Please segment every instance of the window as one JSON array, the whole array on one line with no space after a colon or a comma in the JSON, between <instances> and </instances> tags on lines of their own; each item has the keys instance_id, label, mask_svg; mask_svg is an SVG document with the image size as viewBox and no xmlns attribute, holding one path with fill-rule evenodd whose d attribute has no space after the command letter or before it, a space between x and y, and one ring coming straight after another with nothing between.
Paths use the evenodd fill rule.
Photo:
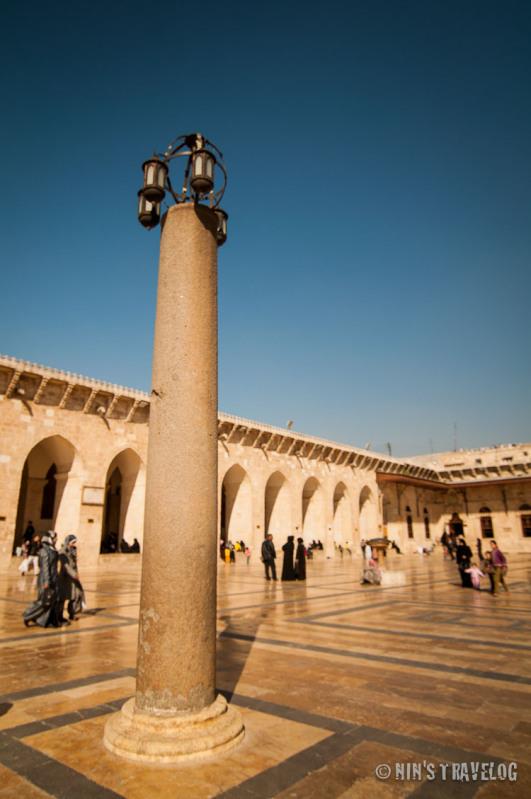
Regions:
<instances>
[{"instance_id":1,"label":"window","mask_svg":"<svg viewBox=\"0 0 531 799\"><path fill-rule=\"evenodd\" d=\"M408 537L410 539L414 538L413 525L413 518L411 514L411 508L408 506L406 506L406 514L407 512L406 518Z\"/></svg>"},{"instance_id":2,"label":"window","mask_svg":"<svg viewBox=\"0 0 531 799\"><path fill-rule=\"evenodd\" d=\"M526 503L521 505L519 510L523 512L521 519L522 529L522 533L524 537L531 537L531 506Z\"/></svg>"},{"instance_id":3,"label":"window","mask_svg":"<svg viewBox=\"0 0 531 799\"><path fill-rule=\"evenodd\" d=\"M424 521L425 535L426 539L430 539L431 537L430 526L430 522L428 510L424 507Z\"/></svg>"},{"instance_id":4,"label":"window","mask_svg":"<svg viewBox=\"0 0 531 799\"><path fill-rule=\"evenodd\" d=\"M491 513L490 509L487 507L482 507L479 512L481 513L480 517L481 533L483 538L493 538L494 534Z\"/></svg>"}]
</instances>

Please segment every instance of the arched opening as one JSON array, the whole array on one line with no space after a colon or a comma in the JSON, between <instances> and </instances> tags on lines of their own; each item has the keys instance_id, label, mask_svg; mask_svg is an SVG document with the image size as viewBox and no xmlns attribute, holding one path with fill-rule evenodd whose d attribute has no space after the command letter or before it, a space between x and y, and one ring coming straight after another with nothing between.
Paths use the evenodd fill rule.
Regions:
<instances>
[{"instance_id":1,"label":"arched opening","mask_svg":"<svg viewBox=\"0 0 531 799\"><path fill-rule=\"evenodd\" d=\"M292 530L291 507L291 501L289 487L287 480L282 473L277 471L270 476L266 484L264 500L265 506L265 534L270 533L274 536L281 536L285 537L290 534Z\"/></svg>"},{"instance_id":2,"label":"arched opening","mask_svg":"<svg viewBox=\"0 0 531 799\"><path fill-rule=\"evenodd\" d=\"M371 490L368 486L365 486L360 493L359 502L359 521L360 539L368 540L378 536L378 519L376 503Z\"/></svg>"},{"instance_id":3,"label":"arched opening","mask_svg":"<svg viewBox=\"0 0 531 799\"><path fill-rule=\"evenodd\" d=\"M347 489L344 483L340 482L335 488L333 498L333 538L335 543L340 544L351 543L352 537L352 524L351 511Z\"/></svg>"},{"instance_id":4,"label":"arched opening","mask_svg":"<svg viewBox=\"0 0 531 799\"><path fill-rule=\"evenodd\" d=\"M520 506L519 510L522 514L521 517L522 533L524 537L531 537L531 505L525 503Z\"/></svg>"},{"instance_id":5,"label":"arched opening","mask_svg":"<svg viewBox=\"0 0 531 799\"><path fill-rule=\"evenodd\" d=\"M427 509L428 508L424 508L423 515L424 513L424 520L425 536L426 540L431 538L430 523L429 513Z\"/></svg>"},{"instance_id":6,"label":"arched opening","mask_svg":"<svg viewBox=\"0 0 531 799\"><path fill-rule=\"evenodd\" d=\"M67 485L70 481L72 467L76 453L74 446L62 436L57 435L44 439L32 448L25 461L21 476L13 550L21 545L24 531L31 520L37 532L47 529L59 529L60 534L68 531L67 526L72 530L77 530L77 522L79 514L79 499L71 496L66 502Z\"/></svg>"},{"instance_id":7,"label":"arched opening","mask_svg":"<svg viewBox=\"0 0 531 799\"><path fill-rule=\"evenodd\" d=\"M308 543L314 540L321 540L324 544L325 532L325 513L323 491L320 483L316 478L311 477L304 483L302 494L302 510L303 538Z\"/></svg>"},{"instance_id":8,"label":"arched opening","mask_svg":"<svg viewBox=\"0 0 531 799\"><path fill-rule=\"evenodd\" d=\"M490 507L489 508L485 506L479 509L480 517L481 534L483 538L494 538L494 533Z\"/></svg>"},{"instance_id":9,"label":"arched opening","mask_svg":"<svg viewBox=\"0 0 531 799\"><path fill-rule=\"evenodd\" d=\"M405 511L406 509L406 522L407 528L408 538L413 539L414 537L413 519L412 512L410 506L406 506Z\"/></svg>"},{"instance_id":10,"label":"arched opening","mask_svg":"<svg viewBox=\"0 0 531 799\"><path fill-rule=\"evenodd\" d=\"M128 551L135 539L140 540L142 536L142 489L138 479L141 466L141 460L137 453L127 448L114 457L108 468L105 483L105 499L103 513L100 553L107 554L123 551Z\"/></svg>"},{"instance_id":11,"label":"arched opening","mask_svg":"<svg viewBox=\"0 0 531 799\"><path fill-rule=\"evenodd\" d=\"M225 541L229 540L233 542L240 540L249 541L252 535L252 497L251 484L246 471L236 463L226 473L223 480L221 490L221 509L220 532L221 538Z\"/></svg>"}]
</instances>

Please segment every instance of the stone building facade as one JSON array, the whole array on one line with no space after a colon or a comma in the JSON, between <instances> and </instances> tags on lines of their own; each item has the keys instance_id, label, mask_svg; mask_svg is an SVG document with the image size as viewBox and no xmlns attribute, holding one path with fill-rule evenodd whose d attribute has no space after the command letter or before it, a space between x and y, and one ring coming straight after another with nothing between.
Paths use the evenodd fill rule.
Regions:
<instances>
[{"instance_id":1,"label":"stone building facade","mask_svg":"<svg viewBox=\"0 0 531 799\"><path fill-rule=\"evenodd\" d=\"M531 444L398 459L220 413L218 420L219 476L218 535L233 540L244 539L257 553L265 532L271 532L279 543L289 534L322 541L328 554L334 553L334 542L348 544L358 554L360 539L386 535L407 552L439 539L445 525L460 524L469 541L494 536L506 551L531 551ZM149 421L149 394L0 355L0 570L8 569L30 519L37 530L55 528L61 537L74 531L78 536L81 561L88 566L103 565L111 559L135 556L101 554L102 546L110 534L131 544L135 538L142 544L145 471Z\"/></svg>"}]
</instances>

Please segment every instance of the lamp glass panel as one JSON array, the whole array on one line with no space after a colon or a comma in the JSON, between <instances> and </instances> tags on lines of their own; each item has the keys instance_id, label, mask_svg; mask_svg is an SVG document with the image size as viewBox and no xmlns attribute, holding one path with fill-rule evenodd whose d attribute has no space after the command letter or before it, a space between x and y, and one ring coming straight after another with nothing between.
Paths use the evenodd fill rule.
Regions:
<instances>
[{"instance_id":1,"label":"lamp glass panel","mask_svg":"<svg viewBox=\"0 0 531 799\"><path fill-rule=\"evenodd\" d=\"M210 156L206 156L206 173L209 178L213 178L213 160Z\"/></svg>"},{"instance_id":2,"label":"lamp glass panel","mask_svg":"<svg viewBox=\"0 0 531 799\"><path fill-rule=\"evenodd\" d=\"M203 158L201 155L197 155L194 159L194 175L199 176L197 175L202 175L203 165Z\"/></svg>"},{"instance_id":3,"label":"lamp glass panel","mask_svg":"<svg viewBox=\"0 0 531 799\"><path fill-rule=\"evenodd\" d=\"M148 164L148 165L146 177L146 183L149 184L153 184L154 180L155 169L155 165L152 163Z\"/></svg>"}]
</instances>

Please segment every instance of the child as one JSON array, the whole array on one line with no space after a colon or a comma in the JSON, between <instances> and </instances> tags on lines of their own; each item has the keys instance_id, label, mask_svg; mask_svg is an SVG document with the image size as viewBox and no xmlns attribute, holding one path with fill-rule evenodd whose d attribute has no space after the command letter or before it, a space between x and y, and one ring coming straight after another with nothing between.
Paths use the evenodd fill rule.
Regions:
<instances>
[{"instance_id":1,"label":"child","mask_svg":"<svg viewBox=\"0 0 531 799\"><path fill-rule=\"evenodd\" d=\"M246 562L248 566L250 562L251 552L249 546L246 546L245 548L245 552Z\"/></svg>"},{"instance_id":2,"label":"child","mask_svg":"<svg viewBox=\"0 0 531 799\"><path fill-rule=\"evenodd\" d=\"M486 551L484 554L484 558L482 564L482 569L484 573L488 575L490 583L490 589L491 593L494 593L494 568L492 562L492 557L490 551Z\"/></svg>"},{"instance_id":3,"label":"child","mask_svg":"<svg viewBox=\"0 0 531 799\"><path fill-rule=\"evenodd\" d=\"M470 568L466 569L465 568L465 572L471 575L471 579L472 583L474 589L480 590L480 579L485 576L476 563L475 562L471 564Z\"/></svg>"}]
</instances>

